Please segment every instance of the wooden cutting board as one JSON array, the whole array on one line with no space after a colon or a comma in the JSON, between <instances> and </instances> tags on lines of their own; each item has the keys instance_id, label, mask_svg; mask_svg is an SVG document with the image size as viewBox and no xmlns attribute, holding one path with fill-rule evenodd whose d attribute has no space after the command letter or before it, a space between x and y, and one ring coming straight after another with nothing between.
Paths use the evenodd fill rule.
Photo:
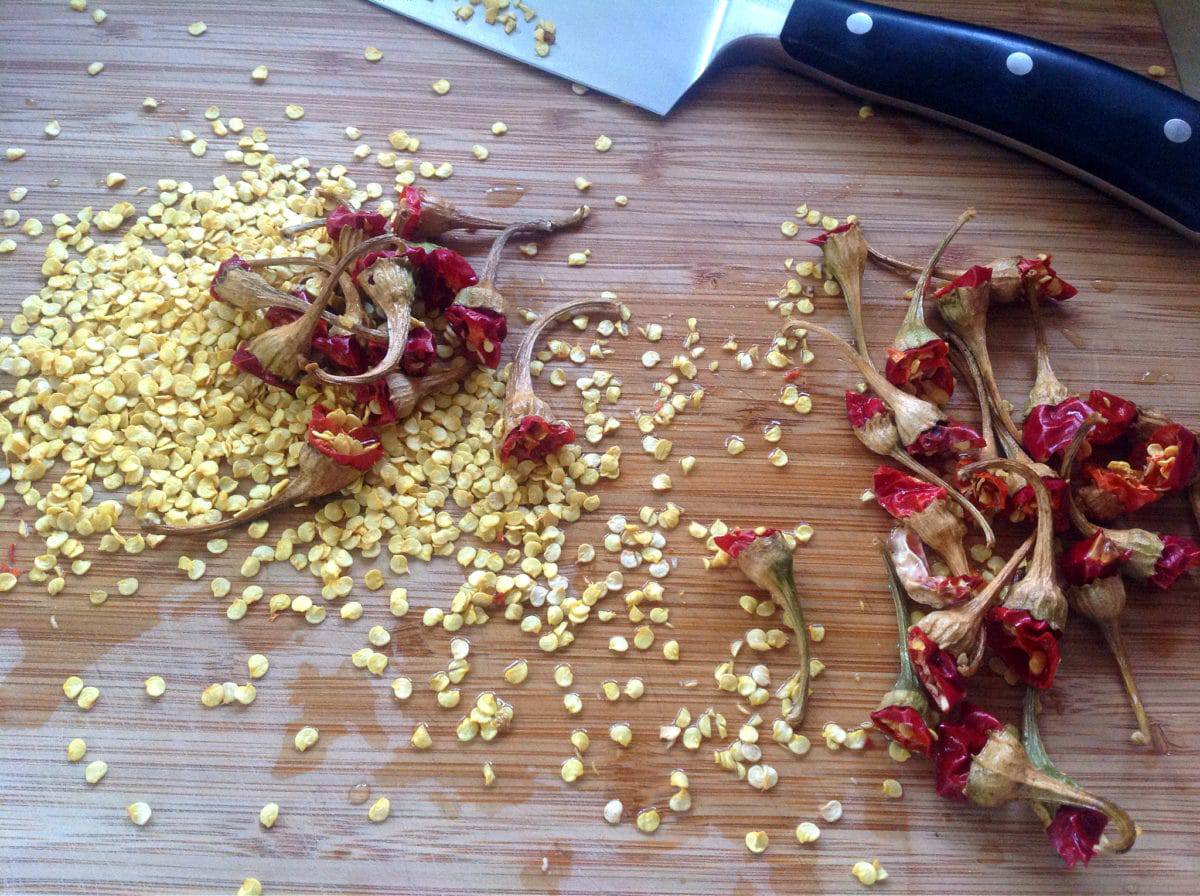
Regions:
<instances>
[{"instance_id":1,"label":"wooden cutting board","mask_svg":"<svg viewBox=\"0 0 1200 896\"><path fill-rule=\"evenodd\" d=\"M1086 873L1065 871L1024 807L985 812L935 798L926 765L894 765L877 743L859 754L816 747L803 759L766 745L781 784L761 795L713 766L710 750L664 749L656 734L681 708L741 713L713 684L712 670L752 622L735 603L747 582L700 568L703 547L680 529L671 534L668 601L683 660L668 666L657 650L613 657L606 640L632 626L591 622L565 654L549 657L502 619L469 634L474 650L464 696L496 687L517 706L513 730L492 744L454 745L455 711L438 710L423 682L447 661L447 634L419 626L420 608L446 605L458 579L449 565L415 566L404 583L417 610L396 625L381 594L359 591L368 613L359 623L269 620L261 605L239 624L174 565L183 543L135 558L97 554L94 570L54 599L27 582L0 598L0 882L5 894L233 893L247 875L276 893L857 893L850 865L877 857L892 874L881 893L1180 893L1194 890L1200 805L1200 647L1194 587L1163 595L1133 588L1127 637L1148 705L1170 738L1170 753L1154 756L1128 742L1132 723L1111 662L1087 623L1073 623L1042 726L1051 752L1068 773L1127 806L1145 833L1126 857L1097 859ZM784 258L816 256L778 228L801 202L836 216L858 213L876 244L899 255L922 257L964 206L980 212L949 253L952 263L1046 249L1083 294L1054 312L1051 340L1058 372L1074 387L1105 386L1199 425L1197 249L1112 201L1037 164L978 140L883 108L861 120L858 102L767 68L728 71L707 79L670 119L660 120L422 29L363 3L111 2L103 26L57 2L0 5L0 143L29 149L21 162L0 162L0 187L29 186L23 217L111 205L169 175L201 185L225 171L223 139L198 160L173 138L183 126L207 135L206 106L265 128L277 155L351 164L350 124L378 149L397 126L423 138L422 158L452 161L457 172L437 188L464 205L481 206L490 186L526 188L513 214L573 207L576 175L592 180L590 226L508 266L505 285L523 306L615 289L642 323L662 322L668 358L694 316L719 373L704 373L705 411L671 430L676 452L700 459L670 494L692 520L816 526L796 565L810 621L827 626L807 731L817 742L824 722L858 725L894 679L893 617L871 541L887 529L882 513L858 501L874 463L843 426L840 393L857 379L823 347L802 381L816 408L803 419L777 405L778 373L736 371L721 342L766 345L779 322L763 306L785 280ZM1140 71L1171 63L1150 0L971 0L954 5L960 17L1066 44ZM623 477L603 488L603 510L569 530L567 557L581 540L599 541L609 513L636 515L660 466L641 453L632 412L653 402L642 339L630 338L610 362L623 380ZM619 796L629 811L666 803L672 768L689 772L695 805L650 836L602 822L601 806ZM1003 384L1016 400L1029 385L1032 343L1023 314L999 313L994 330ZM0 259L0 306L6 319L37 285L43 243L17 235L18 252ZM208 682L243 678L250 653L270 655L253 707L202 710L197 695ZM903 283L869 273L869 335L880 352L900 322ZM375 680L349 666L374 622L394 627L389 675ZM798 847L791 830L833 797L846 809L815 846ZM575 727L591 732L587 777L570 787L557 775ZM91 789L63 752L76 735L111 766L107 779ZM102 688L102 700L86 715L62 698L60 682L73 673ZM90 608L85 593L135 573L143 584L137 597ZM568 717L550 671L569 661L585 710ZM605 703L600 682L643 677L643 700ZM269 591L304 592L313 581L283 566L259 580ZM770 467L761 429L782 419L788 467ZM978 693L1007 719L1015 719L1015 693L984 679ZM249 545L241 535L207 570L233 577ZM390 796L392 818L373 826L357 798ZM820 297L815 318L847 332L840 299ZM422 755L407 746L415 723L429 721L438 749ZM301 756L289 744L303 723L320 727L320 746ZM402 707L387 688L392 673L412 676L418 695ZM504 687L499 673L518 656L533 667L521 688ZM1173 503L1146 523L1187 533L1183 509ZM618 719L634 726L634 746L622 752L605 735ZM141 798L155 809L145 829L126 821L124 805ZM4 530L36 516L8 491ZM770 851L754 858L741 841L751 828L769 832ZM275 830L260 829L256 813L269 800L283 807ZM391 179L371 161L350 165L359 182ZM141 687L151 673L167 678L167 695L151 702ZM749 450L731 459L722 445L729 434L744 433ZM41 547L11 534L24 567ZM587 268L567 268L566 253L591 248ZM884 777L904 783L901 801L883 798ZM491 758L499 780L485 791L479 768ZM302 122L283 118L286 103L305 106ZM111 170L128 175L124 188L103 187ZM605 156L591 146L601 132L615 141ZM260 87L248 75L260 63L272 72ZM368 43L384 50L378 65L362 59ZM613 562L567 572L578 582ZM55 141L41 135L51 117L63 125ZM470 157L475 142L492 148L484 164ZM445 98L429 90L443 76L454 86ZM901 5L932 12L945 4L912 0ZM140 108L147 93L162 101L154 114ZM495 119L510 126L502 139L487 131ZM185 30L196 19L209 25L198 39Z\"/></svg>"}]
</instances>

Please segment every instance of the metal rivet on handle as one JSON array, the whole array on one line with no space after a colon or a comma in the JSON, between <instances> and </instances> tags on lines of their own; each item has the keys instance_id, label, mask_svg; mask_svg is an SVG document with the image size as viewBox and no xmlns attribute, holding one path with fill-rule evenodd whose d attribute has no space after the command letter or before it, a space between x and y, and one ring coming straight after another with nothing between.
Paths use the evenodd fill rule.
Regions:
<instances>
[{"instance_id":1,"label":"metal rivet on handle","mask_svg":"<svg viewBox=\"0 0 1200 896\"><path fill-rule=\"evenodd\" d=\"M1029 74L1032 70L1034 65L1032 57L1024 52L1018 51L1012 53L1007 57L1006 64L1008 70L1014 75L1023 76Z\"/></svg>"},{"instance_id":2,"label":"metal rivet on handle","mask_svg":"<svg viewBox=\"0 0 1200 896\"><path fill-rule=\"evenodd\" d=\"M867 33L873 28L873 20L871 16L864 12L857 12L850 15L846 21L846 26L851 33L858 35L862 35Z\"/></svg>"},{"instance_id":3,"label":"metal rivet on handle","mask_svg":"<svg viewBox=\"0 0 1200 896\"><path fill-rule=\"evenodd\" d=\"M1174 118L1165 122L1163 129L1164 134L1168 140L1174 143L1181 144L1186 142L1192 137L1192 128L1188 122L1182 119Z\"/></svg>"}]
</instances>

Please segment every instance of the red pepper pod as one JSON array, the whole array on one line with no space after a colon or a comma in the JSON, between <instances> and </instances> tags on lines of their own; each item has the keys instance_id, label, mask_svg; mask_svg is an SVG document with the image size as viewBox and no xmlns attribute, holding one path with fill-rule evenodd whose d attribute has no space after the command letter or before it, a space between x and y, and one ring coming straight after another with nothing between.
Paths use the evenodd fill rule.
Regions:
<instances>
[{"instance_id":1,"label":"red pepper pod","mask_svg":"<svg viewBox=\"0 0 1200 896\"><path fill-rule=\"evenodd\" d=\"M891 739L913 753L927 756L937 738L936 734L919 711L915 707L896 704L875 710L869 715L873 725Z\"/></svg>"},{"instance_id":2,"label":"red pepper pod","mask_svg":"<svg viewBox=\"0 0 1200 896\"><path fill-rule=\"evenodd\" d=\"M993 516L1006 512L1009 501L1009 483L1000 475L989 470L975 470L968 474L958 473L955 480L962 493L986 515ZM960 468L971 464L976 460L968 455L957 459L956 466ZM1031 490L1030 498L1034 497Z\"/></svg>"},{"instance_id":3,"label":"red pepper pod","mask_svg":"<svg viewBox=\"0 0 1200 896\"><path fill-rule=\"evenodd\" d=\"M1065 495L1069 486L1064 480L1056 476L1050 475L1041 477L1050 494L1054 531L1059 533L1067 531L1070 526L1070 520ZM1033 486L1026 484L1012 494L1008 509L1010 521L1014 523L1037 519L1036 493Z\"/></svg>"},{"instance_id":4,"label":"red pepper pod","mask_svg":"<svg viewBox=\"0 0 1200 896\"><path fill-rule=\"evenodd\" d=\"M1161 535L1160 538L1163 543L1163 551L1155 566L1155 573L1147 580L1153 585L1162 590L1168 590L1186 572L1200 568L1200 545L1185 537L1170 535Z\"/></svg>"},{"instance_id":5,"label":"red pepper pod","mask_svg":"<svg viewBox=\"0 0 1200 896\"><path fill-rule=\"evenodd\" d=\"M968 702L963 702L956 721L942 721L937 728L937 739L930 752L935 771L936 792L944 798L967 802L966 789L974 757L986 746L990 733L1002 729L1001 723L992 715Z\"/></svg>"},{"instance_id":6,"label":"red pepper pod","mask_svg":"<svg viewBox=\"0 0 1200 896\"><path fill-rule=\"evenodd\" d=\"M345 230L360 231L364 238L382 235L387 228L388 218L377 212L353 209L340 203L327 216L325 220L326 231L334 242L339 242Z\"/></svg>"},{"instance_id":7,"label":"red pepper pod","mask_svg":"<svg viewBox=\"0 0 1200 896\"><path fill-rule=\"evenodd\" d=\"M889 466L881 465L875 471L873 478L873 492L878 503L894 518L902 520L928 508L937 501L948 498L946 490L937 485L932 485Z\"/></svg>"},{"instance_id":8,"label":"red pepper pod","mask_svg":"<svg viewBox=\"0 0 1200 896\"><path fill-rule=\"evenodd\" d=\"M1117 503L1125 513L1132 513L1161 499L1165 492L1151 487L1143 481L1141 472L1132 468L1127 462L1112 461L1107 467L1100 467L1093 464L1084 464L1083 471L1099 491ZM1089 500L1089 505L1095 502Z\"/></svg>"},{"instance_id":9,"label":"red pepper pod","mask_svg":"<svg viewBox=\"0 0 1200 896\"><path fill-rule=\"evenodd\" d=\"M888 381L904 391L941 406L947 403L954 392L955 382L949 359L948 344L939 338L910 349L888 348L884 374Z\"/></svg>"},{"instance_id":10,"label":"red pepper pod","mask_svg":"<svg viewBox=\"0 0 1200 896\"><path fill-rule=\"evenodd\" d=\"M944 576L935 576L930 573L923 544L916 534L904 526L896 526L891 532L886 547L887 555L905 593L913 602L939 609L962 603L974 594L985 582L975 574Z\"/></svg>"},{"instance_id":11,"label":"red pepper pod","mask_svg":"<svg viewBox=\"0 0 1200 896\"><path fill-rule=\"evenodd\" d=\"M990 609L985 624L985 645L1022 683L1039 690L1047 690L1053 683L1060 658L1058 637L1047 621L1033 617L1028 610L997 606Z\"/></svg>"},{"instance_id":12,"label":"red pepper pod","mask_svg":"<svg viewBox=\"0 0 1200 896\"><path fill-rule=\"evenodd\" d=\"M1093 408L1077 397L1070 397L1054 405L1041 404L1032 408L1023 425L1022 445L1033 460L1044 463L1068 446L1085 421L1093 412Z\"/></svg>"},{"instance_id":13,"label":"red pepper pod","mask_svg":"<svg viewBox=\"0 0 1200 896\"><path fill-rule=\"evenodd\" d=\"M383 449L378 434L373 428L365 426L347 430L335 421L331 420L325 407L319 404L313 406L307 432L307 443L324 455L341 464L362 471L370 469L383 455ZM349 436L365 450L355 453L347 453L338 450L335 445L321 435L328 432L336 436L343 433Z\"/></svg>"},{"instance_id":14,"label":"red pepper pod","mask_svg":"<svg viewBox=\"0 0 1200 896\"><path fill-rule=\"evenodd\" d=\"M1050 264L1052 255L1042 254L1034 258L1020 258L1017 266L1026 289L1035 291L1037 299L1051 299L1057 301L1064 301L1076 295L1079 290L1058 276Z\"/></svg>"},{"instance_id":15,"label":"red pepper pod","mask_svg":"<svg viewBox=\"0 0 1200 896\"><path fill-rule=\"evenodd\" d=\"M1133 553L1131 549L1123 549L1110 539L1102 528L1098 528L1091 536L1075 542L1060 555L1059 567L1065 581L1070 585L1081 586L1089 584L1097 580L1117 574L1122 563L1131 557Z\"/></svg>"},{"instance_id":16,"label":"red pepper pod","mask_svg":"<svg viewBox=\"0 0 1200 896\"><path fill-rule=\"evenodd\" d=\"M947 713L962 703L966 695L966 683L957 665L956 659L943 649L921 628L914 625L909 628L906 646L916 674L935 705L943 713Z\"/></svg>"},{"instance_id":17,"label":"red pepper pod","mask_svg":"<svg viewBox=\"0 0 1200 896\"><path fill-rule=\"evenodd\" d=\"M991 266L974 265L934 293L935 298L939 299L947 296L952 292L958 289L964 289L971 290L978 289L991 281L993 273Z\"/></svg>"},{"instance_id":18,"label":"red pepper pod","mask_svg":"<svg viewBox=\"0 0 1200 896\"><path fill-rule=\"evenodd\" d=\"M516 426L509 430L504 439L499 450L500 459L505 464L511 459L518 461L529 460L540 463L548 457L556 454L563 447L574 442L576 438L575 432L568 423L549 421L538 415L530 415L521 419Z\"/></svg>"},{"instance_id":19,"label":"red pepper pod","mask_svg":"<svg viewBox=\"0 0 1200 896\"><path fill-rule=\"evenodd\" d=\"M368 426L384 426L397 421L399 417L391 400L387 381L382 379L367 383L354 385L351 388L358 406L365 411L365 421Z\"/></svg>"},{"instance_id":20,"label":"red pepper pod","mask_svg":"<svg viewBox=\"0 0 1200 896\"><path fill-rule=\"evenodd\" d=\"M418 281L418 294L426 308L441 310L450 305L461 290L478 283L477 275L470 263L460 254L448 248L414 245L405 248L404 254L416 272Z\"/></svg>"},{"instance_id":21,"label":"red pepper pod","mask_svg":"<svg viewBox=\"0 0 1200 896\"><path fill-rule=\"evenodd\" d=\"M757 539L772 537L778 533L777 529L766 527L760 527L756 529L747 529L735 528L722 535L713 537L717 547L734 559L738 556Z\"/></svg>"},{"instance_id":22,"label":"red pepper pod","mask_svg":"<svg viewBox=\"0 0 1200 896\"><path fill-rule=\"evenodd\" d=\"M507 321L503 313L487 308L473 308L455 302L446 311L446 319L452 330L461 341L466 354L482 366L494 369L499 367L503 342L507 335Z\"/></svg>"},{"instance_id":23,"label":"red pepper pod","mask_svg":"<svg viewBox=\"0 0 1200 896\"><path fill-rule=\"evenodd\" d=\"M403 188L398 195L397 208L393 222L393 229L402 239L411 239L419 231L423 202L422 190L409 184Z\"/></svg>"},{"instance_id":24,"label":"red pepper pod","mask_svg":"<svg viewBox=\"0 0 1200 896\"><path fill-rule=\"evenodd\" d=\"M889 410L883 401L869 392L859 392L855 390L846 390L844 397L846 406L847 419L852 427L857 430L865 428L872 420L880 415L890 415Z\"/></svg>"},{"instance_id":25,"label":"red pepper pod","mask_svg":"<svg viewBox=\"0 0 1200 896\"><path fill-rule=\"evenodd\" d=\"M1097 389L1090 392L1086 404L1091 407L1100 418L1088 434L1088 441L1095 445L1107 445L1116 442L1130 430L1136 420L1138 411L1136 404L1109 392Z\"/></svg>"},{"instance_id":26,"label":"red pepper pod","mask_svg":"<svg viewBox=\"0 0 1200 896\"><path fill-rule=\"evenodd\" d=\"M428 328L422 326L412 328L409 333L401 363L401 367L404 373L411 377L418 377L423 376L427 373L437 359L435 334Z\"/></svg>"},{"instance_id":27,"label":"red pepper pod","mask_svg":"<svg viewBox=\"0 0 1200 896\"><path fill-rule=\"evenodd\" d=\"M833 229L824 232L806 240L806 242L814 246L823 247L829 239L831 235L843 233L847 232L856 226L856 222L848 222Z\"/></svg>"},{"instance_id":28,"label":"red pepper pod","mask_svg":"<svg viewBox=\"0 0 1200 896\"><path fill-rule=\"evenodd\" d=\"M1055 849L1068 867L1073 869L1079 862L1085 866L1096 853L1099 841L1108 823L1108 816L1094 809L1061 804L1046 829L1046 833Z\"/></svg>"},{"instance_id":29,"label":"red pepper pod","mask_svg":"<svg viewBox=\"0 0 1200 896\"><path fill-rule=\"evenodd\" d=\"M986 443L980 433L969 425L951 420L943 424L938 424L922 433L908 448L909 453L915 457L930 458L946 458L964 454L984 447Z\"/></svg>"},{"instance_id":30,"label":"red pepper pod","mask_svg":"<svg viewBox=\"0 0 1200 896\"><path fill-rule=\"evenodd\" d=\"M1196 466L1197 443L1195 435L1188 428L1176 423L1168 423L1154 429L1148 438L1135 446L1130 462L1131 467L1143 469L1141 479L1146 487L1162 492L1173 491L1184 487L1190 482Z\"/></svg>"}]
</instances>

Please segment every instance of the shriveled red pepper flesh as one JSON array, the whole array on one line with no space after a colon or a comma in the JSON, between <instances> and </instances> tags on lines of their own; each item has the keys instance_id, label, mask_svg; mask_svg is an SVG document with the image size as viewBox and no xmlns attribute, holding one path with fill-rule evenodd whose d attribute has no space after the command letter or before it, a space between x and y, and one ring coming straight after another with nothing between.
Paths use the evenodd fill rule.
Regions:
<instances>
[{"instance_id":1,"label":"shriveled red pepper flesh","mask_svg":"<svg viewBox=\"0 0 1200 896\"><path fill-rule=\"evenodd\" d=\"M418 295L427 309L446 310L460 290L479 283L473 267L462 255L448 248L413 245L406 247L403 253L417 274Z\"/></svg>"},{"instance_id":2,"label":"shriveled red pepper flesh","mask_svg":"<svg viewBox=\"0 0 1200 896\"><path fill-rule=\"evenodd\" d=\"M1001 723L992 715L970 703L964 702L956 721L942 721L937 728L937 739L933 745L930 754L934 764L936 788L937 793L944 798L961 801L967 801L965 792L973 758L987 744L989 732L1002 729Z\"/></svg>"},{"instance_id":3,"label":"shriveled red pepper flesh","mask_svg":"<svg viewBox=\"0 0 1200 896\"><path fill-rule=\"evenodd\" d=\"M1134 469L1126 462L1112 461L1106 468L1091 464L1085 464L1083 468L1084 473L1100 491L1106 494L1118 504L1125 513L1132 513L1161 499L1165 492L1150 487L1143 480L1141 471Z\"/></svg>"},{"instance_id":4,"label":"shriveled red pepper flesh","mask_svg":"<svg viewBox=\"0 0 1200 896\"><path fill-rule=\"evenodd\" d=\"M1093 408L1077 397L1070 397L1055 405L1038 405L1032 409L1024 422L1022 432L1022 446L1034 461L1045 463L1068 446L1085 421L1093 412Z\"/></svg>"},{"instance_id":5,"label":"shriveled red pepper flesh","mask_svg":"<svg viewBox=\"0 0 1200 896\"><path fill-rule=\"evenodd\" d=\"M909 706L894 705L875 710L869 715L874 726L909 751L928 756L937 735L917 710Z\"/></svg>"},{"instance_id":6,"label":"shriveled red pepper flesh","mask_svg":"<svg viewBox=\"0 0 1200 896\"><path fill-rule=\"evenodd\" d=\"M1035 258L1020 258L1017 266L1025 286L1036 291L1037 298L1042 299L1048 298L1057 301L1063 301L1075 296L1078 292L1076 288L1058 276L1050 263L1053 257L1049 255L1042 255Z\"/></svg>"},{"instance_id":7,"label":"shriveled red pepper flesh","mask_svg":"<svg viewBox=\"0 0 1200 896\"><path fill-rule=\"evenodd\" d=\"M1096 852L1100 838L1108 823L1108 817L1097 810L1084 807L1061 805L1045 831L1055 849L1068 867L1073 869L1078 862L1086 866Z\"/></svg>"},{"instance_id":8,"label":"shriveled red pepper flesh","mask_svg":"<svg viewBox=\"0 0 1200 896\"><path fill-rule=\"evenodd\" d=\"M1186 537L1171 535L1162 535L1163 551L1155 566L1155 573L1147 580L1153 585L1162 590L1167 590L1175 584L1180 577L1191 570L1200 568L1200 545Z\"/></svg>"},{"instance_id":9,"label":"shriveled red pepper flesh","mask_svg":"<svg viewBox=\"0 0 1200 896\"><path fill-rule=\"evenodd\" d=\"M383 234L387 228L388 218L376 212L352 209L347 206L339 204L325 218L325 229L334 243L339 241L343 233L347 229L361 231L364 237L371 237Z\"/></svg>"},{"instance_id":10,"label":"shriveled red pepper flesh","mask_svg":"<svg viewBox=\"0 0 1200 896\"><path fill-rule=\"evenodd\" d=\"M949 420L944 424L939 424L921 434L908 448L909 453L915 457L930 458L947 458L968 453L985 446L985 441L978 431L967 424Z\"/></svg>"},{"instance_id":11,"label":"shriveled red pepper flesh","mask_svg":"<svg viewBox=\"0 0 1200 896\"><path fill-rule=\"evenodd\" d=\"M423 200L422 194L419 188L410 185L403 188L398 195L398 207L394 221L394 228L399 236L405 239L411 239L419 229Z\"/></svg>"},{"instance_id":12,"label":"shriveled red pepper flesh","mask_svg":"<svg viewBox=\"0 0 1200 896\"><path fill-rule=\"evenodd\" d=\"M1069 485L1059 477L1050 475L1040 477L1050 493L1055 532L1066 532L1070 526L1070 518L1065 497ZM1008 503L1008 515L1011 522L1019 523L1037 519L1036 493L1033 486L1026 484L1013 493Z\"/></svg>"},{"instance_id":13,"label":"shriveled red pepper flesh","mask_svg":"<svg viewBox=\"0 0 1200 896\"><path fill-rule=\"evenodd\" d=\"M1132 556L1132 549L1122 549L1110 539L1103 530L1098 528L1091 536L1075 542L1060 555L1059 568L1065 581L1070 585L1083 586L1102 578L1118 574L1121 564Z\"/></svg>"},{"instance_id":14,"label":"shriveled red pepper flesh","mask_svg":"<svg viewBox=\"0 0 1200 896\"><path fill-rule=\"evenodd\" d=\"M1118 441L1128 433L1137 417L1137 407L1133 402L1108 392L1099 389L1090 391L1086 404L1100 417L1088 434L1088 441L1095 445L1107 445Z\"/></svg>"},{"instance_id":15,"label":"shriveled red pepper flesh","mask_svg":"<svg viewBox=\"0 0 1200 896\"><path fill-rule=\"evenodd\" d=\"M401 368L406 375L413 377L419 377L426 374L437 359L435 334L428 328L422 326L412 328L409 333L401 363Z\"/></svg>"},{"instance_id":16,"label":"shriveled red pepper flesh","mask_svg":"<svg viewBox=\"0 0 1200 896\"><path fill-rule=\"evenodd\" d=\"M869 421L878 415L889 413L887 406L881 399L867 392L859 392L855 390L846 390L844 396L848 421L854 429L860 429L866 426Z\"/></svg>"},{"instance_id":17,"label":"shriveled red pepper flesh","mask_svg":"<svg viewBox=\"0 0 1200 896\"><path fill-rule=\"evenodd\" d=\"M507 335L507 320L502 313L486 308L475 308L456 303L446 309L446 319L452 330L462 343L464 352L482 366L494 369L499 366L503 342Z\"/></svg>"},{"instance_id":18,"label":"shriveled red pepper flesh","mask_svg":"<svg viewBox=\"0 0 1200 896\"><path fill-rule=\"evenodd\" d=\"M347 430L329 417L327 409L323 405L318 404L313 406L307 432L307 440L310 445L326 456L339 463L361 471L369 470L383 455L383 449L378 434L374 429L365 426ZM336 436L343 432L365 449L355 453L340 452L328 439L322 437L322 433L330 433Z\"/></svg>"},{"instance_id":19,"label":"shriveled red pepper flesh","mask_svg":"<svg viewBox=\"0 0 1200 896\"><path fill-rule=\"evenodd\" d=\"M884 374L888 381L902 390L939 405L945 405L953 394L955 382L949 359L947 343L941 339L935 339L914 348L904 350L888 347Z\"/></svg>"},{"instance_id":20,"label":"shriveled red pepper flesh","mask_svg":"<svg viewBox=\"0 0 1200 896\"><path fill-rule=\"evenodd\" d=\"M1056 634L1047 622L1033 617L1028 610L997 606L990 609L985 624L985 643L988 650L995 656L1022 682L1039 690L1047 690L1053 683L1060 659L1060 650Z\"/></svg>"},{"instance_id":21,"label":"shriveled red pepper flesh","mask_svg":"<svg viewBox=\"0 0 1200 896\"><path fill-rule=\"evenodd\" d=\"M750 545L758 538L771 536L778 533L777 529L763 527L758 529L750 530L735 528L723 535L713 537L716 546L732 558L736 559L742 551Z\"/></svg>"},{"instance_id":22,"label":"shriveled red pepper flesh","mask_svg":"<svg viewBox=\"0 0 1200 896\"><path fill-rule=\"evenodd\" d=\"M508 432L499 451L501 462L508 462L511 458L518 461L529 460L539 462L550 456L555 455L563 447L574 442L576 437L572 428L568 423L549 421L539 416L526 416Z\"/></svg>"},{"instance_id":23,"label":"shriveled red pepper flesh","mask_svg":"<svg viewBox=\"0 0 1200 896\"><path fill-rule=\"evenodd\" d=\"M957 665L956 659L932 640L926 632L916 626L911 626L907 638L907 649L917 675L936 707L943 713L949 712L960 704L966 697L966 683Z\"/></svg>"},{"instance_id":24,"label":"shriveled red pepper flesh","mask_svg":"<svg viewBox=\"0 0 1200 896\"><path fill-rule=\"evenodd\" d=\"M873 492L878 503L894 518L902 520L928 508L935 502L948 497L947 491L939 486L929 484L889 466L882 465L876 469L873 479Z\"/></svg>"},{"instance_id":25,"label":"shriveled red pepper flesh","mask_svg":"<svg viewBox=\"0 0 1200 896\"><path fill-rule=\"evenodd\" d=\"M976 470L967 474L957 474L955 480L961 492L984 513L991 516L1002 514L1006 511L1009 501L1009 484L1003 477L989 470ZM966 456L957 460L957 467L961 468L974 462L974 457Z\"/></svg>"},{"instance_id":26,"label":"shriveled red pepper flesh","mask_svg":"<svg viewBox=\"0 0 1200 896\"><path fill-rule=\"evenodd\" d=\"M935 298L941 298L958 288L975 289L990 281L992 277L992 268L986 266L976 265L968 269L944 286L938 289L934 294Z\"/></svg>"},{"instance_id":27,"label":"shriveled red pepper flesh","mask_svg":"<svg viewBox=\"0 0 1200 896\"><path fill-rule=\"evenodd\" d=\"M1188 484L1196 467L1197 444L1195 435L1187 428L1174 422L1157 427L1147 439L1136 446L1130 460L1131 467L1142 469L1142 482L1146 487L1162 492L1178 490Z\"/></svg>"}]
</instances>

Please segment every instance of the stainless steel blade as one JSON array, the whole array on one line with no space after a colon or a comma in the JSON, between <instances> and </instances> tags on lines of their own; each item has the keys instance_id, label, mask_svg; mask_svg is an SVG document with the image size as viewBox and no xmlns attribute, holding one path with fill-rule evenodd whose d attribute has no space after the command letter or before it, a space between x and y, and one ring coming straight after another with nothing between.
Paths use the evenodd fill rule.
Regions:
<instances>
[{"instance_id":1,"label":"stainless steel blade","mask_svg":"<svg viewBox=\"0 0 1200 896\"><path fill-rule=\"evenodd\" d=\"M1159 14L1174 60L1183 92L1196 99L1200 99L1200 4L1195 0L1155 0Z\"/></svg>"},{"instance_id":2,"label":"stainless steel blade","mask_svg":"<svg viewBox=\"0 0 1200 896\"><path fill-rule=\"evenodd\" d=\"M790 6L789 0L534 0L538 18L527 23L518 11L516 31L508 35L501 26L485 22L482 3L466 23L454 14L465 0L370 0L376 4L454 36L526 64L618 98L664 116L724 51L757 38L777 41ZM538 19L553 20L557 26L556 40L547 56L541 57L534 52L533 32Z\"/></svg>"}]
</instances>

